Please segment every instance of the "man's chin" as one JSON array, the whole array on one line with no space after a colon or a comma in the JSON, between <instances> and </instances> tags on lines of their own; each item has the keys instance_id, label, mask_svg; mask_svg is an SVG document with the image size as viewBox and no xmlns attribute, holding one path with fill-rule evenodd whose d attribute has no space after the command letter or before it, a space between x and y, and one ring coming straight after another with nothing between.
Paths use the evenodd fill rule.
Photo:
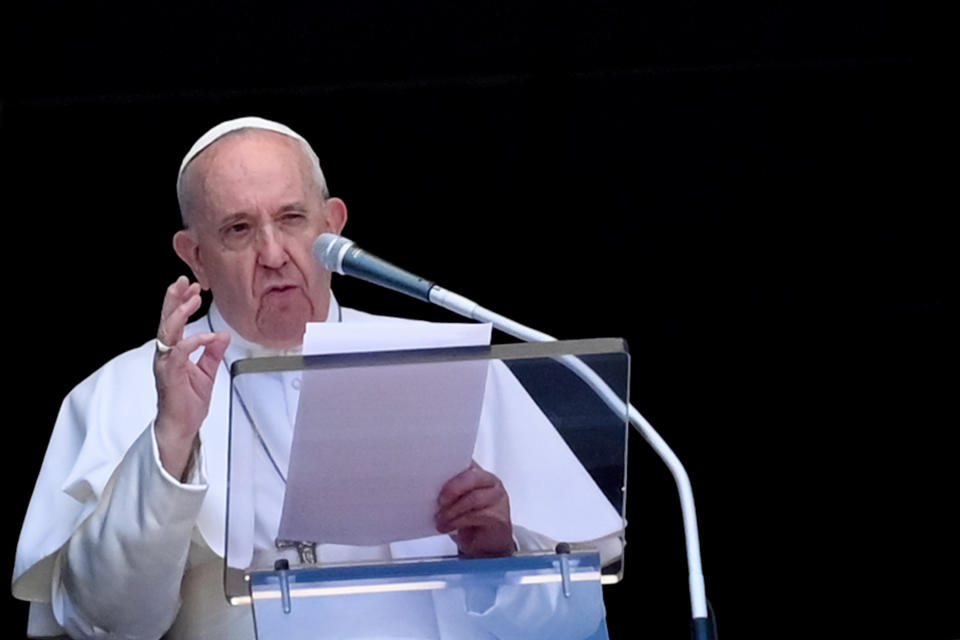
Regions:
<instances>
[{"instance_id":1,"label":"man's chin","mask_svg":"<svg viewBox=\"0 0 960 640\"><path fill-rule=\"evenodd\" d=\"M257 315L257 323L258 331L262 337L263 345L275 348L284 348L301 345L306 326L313 318L312 308L306 301L300 302L294 301L278 304L266 304L262 306Z\"/></svg>"}]
</instances>

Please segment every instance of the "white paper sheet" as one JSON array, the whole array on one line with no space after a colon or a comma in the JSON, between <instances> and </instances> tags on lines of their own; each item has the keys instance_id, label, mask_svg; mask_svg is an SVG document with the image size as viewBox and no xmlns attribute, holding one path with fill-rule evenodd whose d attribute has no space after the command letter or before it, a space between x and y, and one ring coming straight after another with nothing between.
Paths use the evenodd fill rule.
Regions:
<instances>
[{"instance_id":1,"label":"white paper sheet","mask_svg":"<svg viewBox=\"0 0 960 640\"><path fill-rule=\"evenodd\" d=\"M470 465L483 402L488 361L474 361L327 369L304 372L278 538L355 545L371 545L435 535L436 498L444 483ZM306 355L490 344L490 325L372 322L368 323L320 323L308 326L303 346Z\"/></svg>"}]
</instances>

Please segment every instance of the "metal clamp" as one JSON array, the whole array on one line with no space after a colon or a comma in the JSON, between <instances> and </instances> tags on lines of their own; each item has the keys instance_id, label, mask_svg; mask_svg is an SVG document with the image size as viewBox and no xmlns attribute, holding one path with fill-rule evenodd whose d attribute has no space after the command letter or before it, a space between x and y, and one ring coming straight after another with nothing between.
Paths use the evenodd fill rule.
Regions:
<instances>
[{"instance_id":1,"label":"metal clamp","mask_svg":"<svg viewBox=\"0 0 960 640\"><path fill-rule=\"evenodd\" d=\"M561 542L556 545L555 551L559 556L562 585L562 590L565 597L569 598L572 594L571 584L569 555L571 551L569 543Z\"/></svg>"}]
</instances>

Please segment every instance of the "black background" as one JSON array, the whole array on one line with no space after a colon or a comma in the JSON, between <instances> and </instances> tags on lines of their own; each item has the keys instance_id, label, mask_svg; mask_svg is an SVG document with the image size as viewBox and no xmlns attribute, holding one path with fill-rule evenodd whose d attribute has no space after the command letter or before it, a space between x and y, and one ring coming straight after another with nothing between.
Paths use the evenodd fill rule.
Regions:
<instances>
[{"instance_id":1,"label":"black background","mask_svg":"<svg viewBox=\"0 0 960 640\"><path fill-rule=\"evenodd\" d=\"M165 286L183 271L169 244L179 224L173 183L181 156L200 133L224 118L255 114L285 122L308 138L320 156L332 193L346 199L351 217L345 233L366 248L504 314L561 338L623 336L633 351L632 399L687 465L698 504L706 585L723 637L960 637L954 428L948 417L948 294L956 291L948 270L946 167L946 75L933 66L938 18L921 7L867 3L555 2L377 2L334 5L300 2L268 7L249 2L143 6L114 2L9 8L1 27L0 152L5 250L5 346L13 383L8 389L8 524L2 529L9 571L21 520L62 395L107 359L152 337ZM670 474L637 437L631 444L626 580L606 592L612 638L685 638L689 615L680 510ZM340 302L374 312L452 321L448 314L365 284L336 280ZM26 606L7 598L13 636L25 625Z\"/></svg>"}]
</instances>

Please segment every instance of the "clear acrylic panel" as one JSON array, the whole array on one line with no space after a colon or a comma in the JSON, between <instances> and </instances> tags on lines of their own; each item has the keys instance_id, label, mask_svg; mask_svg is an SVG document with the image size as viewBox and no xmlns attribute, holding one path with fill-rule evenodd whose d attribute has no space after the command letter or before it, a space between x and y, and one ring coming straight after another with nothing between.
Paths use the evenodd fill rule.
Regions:
<instances>
[{"instance_id":1,"label":"clear acrylic panel","mask_svg":"<svg viewBox=\"0 0 960 640\"><path fill-rule=\"evenodd\" d=\"M622 578L627 422L630 357L620 338L544 343L321 356L261 358L238 361L231 368L231 412L225 552L225 592L232 603L251 602L252 576L261 571L276 580L278 561L289 567L286 576L336 567L403 566L457 560L458 547L451 537L424 529L429 510L435 509L438 486L420 478L422 468L452 476L474 461L500 479L508 495L518 553L502 560L516 562L552 555L558 543L568 543L573 552L596 550L604 584ZM596 374L622 406L598 395L596 382L588 383L572 364L571 358ZM391 477L395 466L409 466L420 465ZM464 436L473 443L464 450Z\"/></svg>"}]
</instances>

